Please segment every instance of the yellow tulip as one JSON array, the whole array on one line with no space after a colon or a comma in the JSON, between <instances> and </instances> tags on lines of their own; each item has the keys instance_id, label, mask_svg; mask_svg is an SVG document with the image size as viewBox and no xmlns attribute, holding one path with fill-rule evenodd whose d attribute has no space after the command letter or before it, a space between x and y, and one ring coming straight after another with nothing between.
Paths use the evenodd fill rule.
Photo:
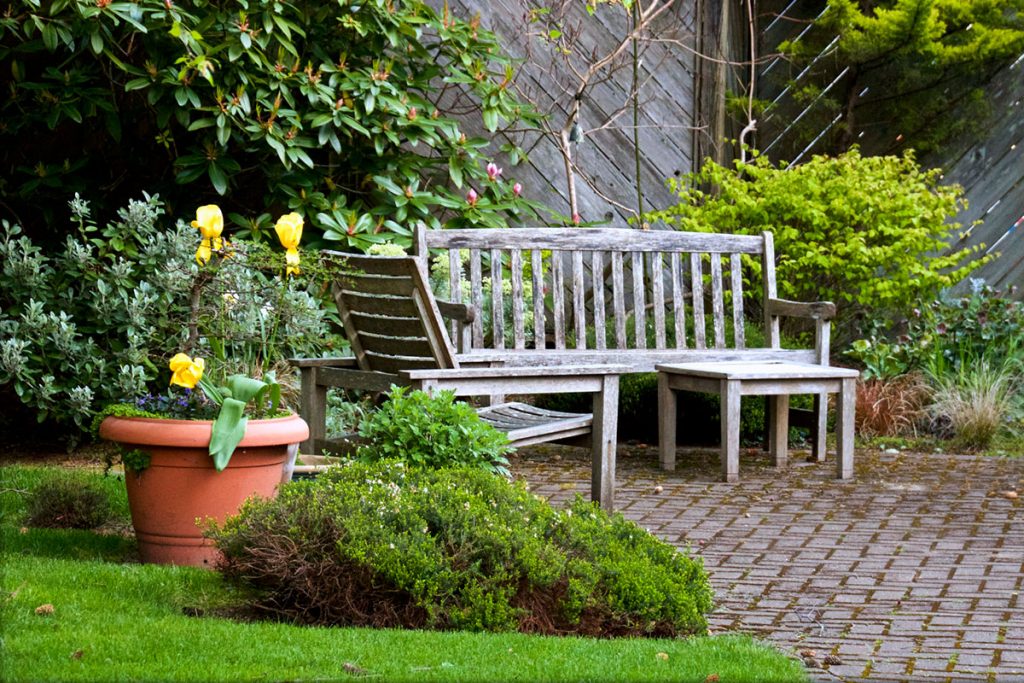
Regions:
<instances>
[{"instance_id":1,"label":"yellow tulip","mask_svg":"<svg viewBox=\"0 0 1024 683\"><path fill-rule=\"evenodd\" d=\"M219 207L215 205L205 205L198 208L196 214L196 219L190 224L201 231L202 237L201 243L196 253L196 261L203 266L210 258L213 250L222 250L224 245L221 236L224 226L224 221L222 213Z\"/></svg>"},{"instance_id":2,"label":"yellow tulip","mask_svg":"<svg viewBox=\"0 0 1024 683\"><path fill-rule=\"evenodd\" d=\"M205 366L205 361L198 357L193 359L184 353L177 353L170 361L169 366L172 372L171 385L176 385L191 389L197 384L202 377Z\"/></svg>"},{"instance_id":3,"label":"yellow tulip","mask_svg":"<svg viewBox=\"0 0 1024 683\"><path fill-rule=\"evenodd\" d=\"M286 250L286 275L300 274L299 264L300 257L297 249L302 236L303 222L302 216L293 212L280 217L275 225L275 229L281 244Z\"/></svg>"}]
</instances>

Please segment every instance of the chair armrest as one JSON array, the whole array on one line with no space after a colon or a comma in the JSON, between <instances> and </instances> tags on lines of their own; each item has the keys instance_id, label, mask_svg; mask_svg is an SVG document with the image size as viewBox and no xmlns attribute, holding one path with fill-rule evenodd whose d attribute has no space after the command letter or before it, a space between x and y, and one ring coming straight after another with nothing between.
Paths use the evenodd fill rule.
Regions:
<instances>
[{"instance_id":1,"label":"chair armrest","mask_svg":"<svg viewBox=\"0 0 1024 683\"><path fill-rule=\"evenodd\" d=\"M288 359L287 362L293 366L299 368L342 367L356 367L357 363L355 357L332 357L328 358L296 358Z\"/></svg>"},{"instance_id":2,"label":"chair armrest","mask_svg":"<svg viewBox=\"0 0 1024 683\"><path fill-rule=\"evenodd\" d=\"M769 314L773 316L784 316L808 318L818 320L829 320L834 318L836 314L836 305L831 302L799 302L775 298L768 300L766 307Z\"/></svg>"},{"instance_id":3,"label":"chair armrest","mask_svg":"<svg viewBox=\"0 0 1024 683\"><path fill-rule=\"evenodd\" d=\"M436 300L439 312L443 317L460 323L467 324L473 322L476 317L476 311L474 307L464 304L441 300Z\"/></svg>"}]
</instances>

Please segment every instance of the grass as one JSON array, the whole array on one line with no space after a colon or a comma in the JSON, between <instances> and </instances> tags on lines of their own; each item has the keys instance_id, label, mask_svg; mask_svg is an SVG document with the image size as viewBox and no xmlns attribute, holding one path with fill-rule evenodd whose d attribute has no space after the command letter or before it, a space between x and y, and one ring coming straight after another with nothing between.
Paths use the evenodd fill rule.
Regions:
<instances>
[{"instance_id":1,"label":"grass","mask_svg":"<svg viewBox=\"0 0 1024 683\"><path fill-rule=\"evenodd\" d=\"M182 681L297 680L345 680L366 674L382 680L601 681L705 681L712 673L724 681L807 681L802 664L749 637L736 635L680 640L638 639L603 640L500 634L301 627L278 623L241 621L212 616L196 617L188 614L213 614L242 604L245 598L223 585L218 574L198 569L133 564L134 540L121 535L79 531L23 529L24 493L57 472L52 468L7 467L0 471L0 500L3 574L0 578L0 679L7 681L47 681L166 680ZM116 512L125 520L124 487L116 480L106 479ZM36 614L37 606L52 604L53 614Z\"/></svg>"}]
</instances>

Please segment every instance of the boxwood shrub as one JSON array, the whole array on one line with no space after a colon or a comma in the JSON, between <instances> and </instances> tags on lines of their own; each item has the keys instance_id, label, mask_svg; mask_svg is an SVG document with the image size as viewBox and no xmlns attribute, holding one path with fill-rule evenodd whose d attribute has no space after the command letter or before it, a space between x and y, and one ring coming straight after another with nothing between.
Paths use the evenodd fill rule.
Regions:
<instances>
[{"instance_id":1,"label":"boxwood shrub","mask_svg":"<svg viewBox=\"0 0 1024 683\"><path fill-rule=\"evenodd\" d=\"M713 595L701 561L673 548L618 514L610 515L580 498L559 511L517 483L472 467L414 469L393 461L345 464L315 479L286 485L275 500L250 500L238 514L208 532L225 556L221 568L228 580L252 589L257 610L307 624L530 632L556 634L672 636L705 632Z\"/></svg>"}]
</instances>

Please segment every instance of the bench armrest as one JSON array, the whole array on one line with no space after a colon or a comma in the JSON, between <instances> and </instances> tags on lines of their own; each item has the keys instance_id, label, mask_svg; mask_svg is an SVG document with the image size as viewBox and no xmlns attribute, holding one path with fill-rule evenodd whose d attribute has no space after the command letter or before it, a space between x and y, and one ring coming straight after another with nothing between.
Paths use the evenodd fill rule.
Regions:
<instances>
[{"instance_id":1,"label":"bench armrest","mask_svg":"<svg viewBox=\"0 0 1024 683\"><path fill-rule=\"evenodd\" d=\"M441 300L436 300L437 305L440 313L443 317L463 324L468 324L474 321L476 317L476 309L470 305Z\"/></svg>"},{"instance_id":2,"label":"bench armrest","mask_svg":"<svg viewBox=\"0 0 1024 683\"><path fill-rule=\"evenodd\" d=\"M836 305L831 302L799 302L775 298L770 298L767 303L766 309L770 315L808 318L818 320L832 320L836 314Z\"/></svg>"}]
</instances>

